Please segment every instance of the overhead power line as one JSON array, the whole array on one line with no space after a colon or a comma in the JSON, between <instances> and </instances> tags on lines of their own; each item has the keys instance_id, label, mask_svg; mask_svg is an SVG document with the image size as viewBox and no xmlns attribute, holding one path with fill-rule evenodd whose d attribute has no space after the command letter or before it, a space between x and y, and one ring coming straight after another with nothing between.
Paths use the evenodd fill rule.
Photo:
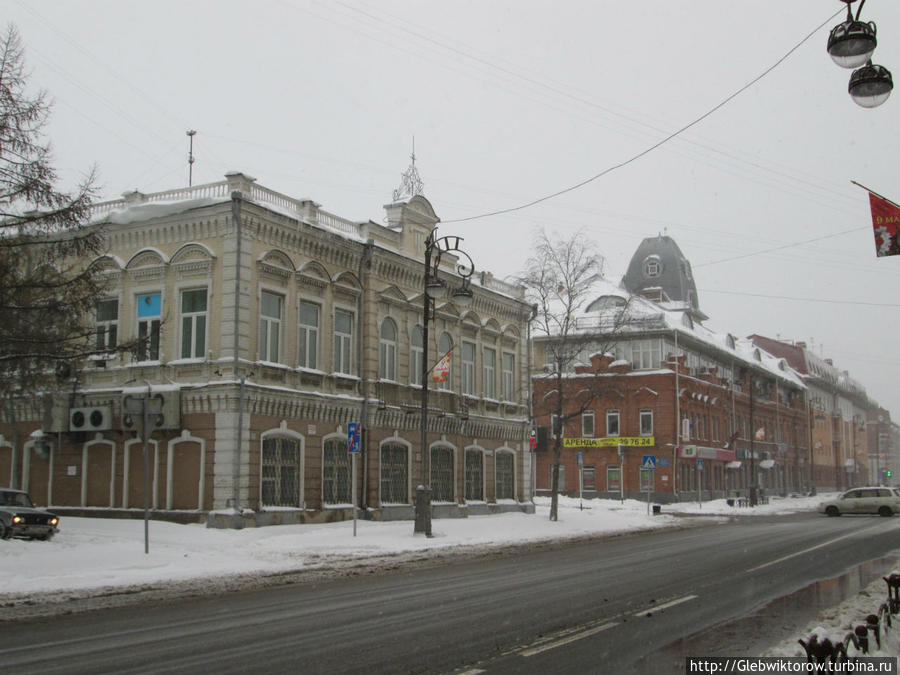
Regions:
<instances>
[{"instance_id":1,"label":"overhead power line","mask_svg":"<svg viewBox=\"0 0 900 675\"><path fill-rule=\"evenodd\" d=\"M576 184L517 206L472 216L442 221L446 223L456 223L463 222L520 211L579 189L619 169L631 164L669 142L709 117L766 76L786 60L821 29L830 23L845 10L841 9L829 17L808 34L773 64L756 77L728 96L719 103L695 119L652 145L620 163L613 165L594 175Z\"/></svg>"}]
</instances>

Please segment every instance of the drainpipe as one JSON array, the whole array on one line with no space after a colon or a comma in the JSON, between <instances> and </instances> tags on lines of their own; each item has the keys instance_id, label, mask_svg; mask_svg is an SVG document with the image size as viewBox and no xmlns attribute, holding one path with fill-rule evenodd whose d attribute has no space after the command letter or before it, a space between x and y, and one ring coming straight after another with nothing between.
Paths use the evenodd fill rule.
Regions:
<instances>
[{"instance_id":1,"label":"drainpipe","mask_svg":"<svg viewBox=\"0 0 900 675\"><path fill-rule=\"evenodd\" d=\"M242 226L241 211L242 195L240 191L233 191L231 195L232 199L232 216L234 223L236 238L235 279L234 294L234 331L233 354L233 375L236 379L239 374L239 332L240 298L242 240ZM245 385L245 377L240 375L238 426L237 430L233 464L233 488L232 507L239 512L239 505L240 457L243 439L243 420Z\"/></svg>"},{"instance_id":2,"label":"drainpipe","mask_svg":"<svg viewBox=\"0 0 900 675\"><path fill-rule=\"evenodd\" d=\"M673 449L673 474L672 487L674 499L679 500L677 487L678 471L677 452L680 445L681 436L680 399L679 390L680 383L679 374L680 366L678 348L678 332L674 329L675 355L675 403L676 423L675 446Z\"/></svg>"},{"instance_id":3,"label":"drainpipe","mask_svg":"<svg viewBox=\"0 0 900 675\"><path fill-rule=\"evenodd\" d=\"M360 447L363 465L362 470L362 492L360 502L360 508L367 509L367 492L368 438L367 415L368 390L363 361L365 338L365 323L364 319L366 292L367 287L364 278L365 272L371 268L374 246L374 240L370 238L365 243L358 267L358 276L361 288L358 310L359 318L358 369L360 384L360 394L362 399L361 408L360 431Z\"/></svg>"}]
</instances>

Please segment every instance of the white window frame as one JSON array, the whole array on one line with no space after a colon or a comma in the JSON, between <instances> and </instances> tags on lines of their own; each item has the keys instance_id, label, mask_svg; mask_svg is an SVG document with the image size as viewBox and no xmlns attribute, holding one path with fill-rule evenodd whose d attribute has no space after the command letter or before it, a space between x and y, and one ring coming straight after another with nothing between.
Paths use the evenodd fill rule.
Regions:
<instances>
[{"instance_id":1,"label":"white window frame","mask_svg":"<svg viewBox=\"0 0 900 675\"><path fill-rule=\"evenodd\" d=\"M258 356L259 360L274 363L280 362L281 340L285 301L285 295L269 290L261 289L259 299L259 325ZM264 296L269 296L278 300L278 316L264 314Z\"/></svg>"},{"instance_id":2,"label":"white window frame","mask_svg":"<svg viewBox=\"0 0 900 675\"><path fill-rule=\"evenodd\" d=\"M464 395L475 396L475 362L476 346L474 342L463 341L461 349L462 372L461 389Z\"/></svg>"},{"instance_id":3,"label":"white window frame","mask_svg":"<svg viewBox=\"0 0 900 675\"><path fill-rule=\"evenodd\" d=\"M410 384L421 386L424 366L424 330L422 326L417 324L413 326L410 338L410 353L409 378Z\"/></svg>"},{"instance_id":4,"label":"white window frame","mask_svg":"<svg viewBox=\"0 0 900 675\"><path fill-rule=\"evenodd\" d=\"M639 413L640 417L639 430L640 436L652 436L654 432L653 409L641 409ZM649 430L645 428L645 420L649 417Z\"/></svg>"},{"instance_id":5,"label":"white window frame","mask_svg":"<svg viewBox=\"0 0 900 675\"><path fill-rule=\"evenodd\" d=\"M105 297L98 300L95 307L95 326L96 336L95 347L99 350L106 350L113 351L118 343L119 306L120 302L118 297ZM107 319L100 319L100 306L105 305L109 306L115 304L115 317Z\"/></svg>"},{"instance_id":6,"label":"white window frame","mask_svg":"<svg viewBox=\"0 0 900 675\"><path fill-rule=\"evenodd\" d=\"M147 326L144 335L151 337L147 345L138 345L139 352L137 362L159 361L161 350L161 328L162 306L162 291L156 290L139 293L135 295L135 308L136 330L135 335L142 338L142 325ZM140 317L140 304L144 298L159 296L159 314ZM153 337L155 332L156 345L154 350Z\"/></svg>"},{"instance_id":7,"label":"white window frame","mask_svg":"<svg viewBox=\"0 0 900 675\"><path fill-rule=\"evenodd\" d=\"M490 399L496 399L497 350L492 347L484 346L482 351L483 371L483 397Z\"/></svg>"},{"instance_id":8,"label":"white window frame","mask_svg":"<svg viewBox=\"0 0 900 675\"><path fill-rule=\"evenodd\" d=\"M181 359L205 359L208 341L209 323L209 291L207 287L190 287L179 289L179 299L181 311L180 334L181 339L179 353ZM205 295L205 306L203 310L185 312L184 307L184 298L186 293L196 293L202 291ZM203 336L202 345L197 345L198 324L202 324ZM185 341L186 333L190 340L187 354L185 354ZM185 324L188 320L188 328L186 331Z\"/></svg>"},{"instance_id":9,"label":"white window frame","mask_svg":"<svg viewBox=\"0 0 900 675\"><path fill-rule=\"evenodd\" d=\"M386 317L381 323L379 334L379 378L394 381L396 380L397 355L397 342L398 328L396 323L391 317ZM386 327L393 331L393 337L386 337L385 333Z\"/></svg>"},{"instance_id":10,"label":"white window frame","mask_svg":"<svg viewBox=\"0 0 900 675\"><path fill-rule=\"evenodd\" d=\"M581 421L582 431L582 436L587 438L594 437L595 433L595 415L594 411L586 411L582 413Z\"/></svg>"},{"instance_id":11,"label":"white window frame","mask_svg":"<svg viewBox=\"0 0 900 675\"><path fill-rule=\"evenodd\" d=\"M451 335L446 332L442 332L439 337L438 342L438 350L440 357L449 352L451 353L450 362L450 369L446 380L437 384L437 389L448 390L452 390L453 372L453 362L456 357L453 353L454 344Z\"/></svg>"},{"instance_id":12,"label":"white window frame","mask_svg":"<svg viewBox=\"0 0 900 675\"><path fill-rule=\"evenodd\" d=\"M321 308L319 304L300 299L298 306L298 366L302 368L318 369L318 360ZM304 323L304 307L314 308L316 315L314 324Z\"/></svg>"},{"instance_id":13,"label":"white window frame","mask_svg":"<svg viewBox=\"0 0 900 675\"><path fill-rule=\"evenodd\" d=\"M333 324L334 328L333 332L334 336L333 343L333 372L348 375L352 375L353 361L353 333L355 316L353 312L342 308L335 308ZM338 313L348 316L350 320L350 333L339 332L337 325Z\"/></svg>"},{"instance_id":14,"label":"white window frame","mask_svg":"<svg viewBox=\"0 0 900 675\"><path fill-rule=\"evenodd\" d=\"M611 409L606 411L606 436L611 437L619 437L621 434L621 418L620 411L616 409ZM612 429L614 422L615 430Z\"/></svg>"},{"instance_id":15,"label":"white window frame","mask_svg":"<svg viewBox=\"0 0 900 675\"><path fill-rule=\"evenodd\" d=\"M501 357L502 381L502 388L501 395L503 400L508 401L515 401L515 381L514 377L515 369L515 354L511 352L502 352Z\"/></svg>"}]
</instances>

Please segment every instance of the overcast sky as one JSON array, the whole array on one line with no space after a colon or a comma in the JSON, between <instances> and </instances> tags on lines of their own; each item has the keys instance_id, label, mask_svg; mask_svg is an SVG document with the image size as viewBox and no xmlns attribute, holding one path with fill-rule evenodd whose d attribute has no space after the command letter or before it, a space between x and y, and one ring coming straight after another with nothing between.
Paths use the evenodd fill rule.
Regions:
<instances>
[{"instance_id":1,"label":"overcast sky","mask_svg":"<svg viewBox=\"0 0 900 675\"><path fill-rule=\"evenodd\" d=\"M900 297L900 257L876 259L866 192L850 184L853 179L894 200L900 200L900 93L873 111L857 107L846 93L850 72L833 65L825 49L828 31L844 17L839 0L627 0L555 1L259 0L253 1L0 0L0 14L20 30L33 85L48 90L55 102L49 130L57 166L67 186L96 164L104 199L135 189L150 192L188 184L188 129L195 129L193 184L219 181L227 171L241 170L275 191L314 200L345 218L379 221L410 160L413 141L425 193L442 219L441 233L462 235L476 265L504 278L520 271L538 227L566 236L581 230L605 253L609 276L621 276L640 240L663 232L673 237L692 264L703 310L714 330L806 341L864 385L872 397L900 418ZM877 22L879 43L873 59L900 76L900 2L868 0L861 18ZM779 66L683 134L628 163L670 135L705 115L797 48ZM476 216L523 205L613 169L578 190L506 215Z\"/></svg>"}]
</instances>

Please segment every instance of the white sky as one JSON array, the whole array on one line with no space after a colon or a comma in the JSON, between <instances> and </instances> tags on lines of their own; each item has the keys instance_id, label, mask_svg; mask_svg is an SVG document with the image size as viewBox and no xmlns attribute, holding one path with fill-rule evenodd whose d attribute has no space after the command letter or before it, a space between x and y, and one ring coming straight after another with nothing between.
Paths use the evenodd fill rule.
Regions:
<instances>
[{"instance_id":1,"label":"white sky","mask_svg":"<svg viewBox=\"0 0 900 675\"><path fill-rule=\"evenodd\" d=\"M462 235L475 263L502 278L520 271L536 228L545 227L564 236L582 229L607 255L609 275L621 276L640 240L666 230L692 262L702 307L715 330L807 341L866 386L870 395L900 418L900 358L892 340L900 324L900 302L895 297L900 258L876 259L866 193L849 182L854 179L897 201L900 93L876 110L859 109L845 93L850 72L833 65L824 48L829 28L844 17L839 0L706 0L552 1L260 0L251 4L231 0L134 2L127 0L0 0L0 15L20 28L33 85L47 90L56 101L49 130L58 167L67 185L96 163L105 199L135 188L149 192L187 184L188 129L196 129L194 184L217 181L229 170L242 170L278 192L312 199L345 218L379 220L409 160L413 135L425 193L442 219L441 233ZM705 113L770 67L822 23L826 25L767 76L677 139L572 193L516 213L461 222L453 221L530 202L593 176L636 155ZM900 76L900 2L868 0L861 18L877 22L879 43L874 60Z\"/></svg>"},{"instance_id":2,"label":"white sky","mask_svg":"<svg viewBox=\"0 0 900 675\"><path fill-rule=\"evenodd\" d=\"M749 508L729 507L724 500L662 505L662 515L649 515L646 503L634 500L582 500L560 496L559 522L549 522L549 498L537 498L536 515L516 514L433 520L433 539L414 534L412 521L378 522L359 520L354 538L352 521L334 524L281 526L235 530L208 529L203 526L150 521L149 554L144 554L144 525L142 520L62 517L57 537L48 542L14 540L0 541L0 587L17 594L0 593L0 619L41 611L39 596L49 593L54 602L102 593L116 600L108 589L203 579L203 587L229 588L228 575L277 573L287 570L339 569L344 567L375 566L387 562L390 566L435 555L575 537L684 526L684 522L669 513L695 513L718 519L721 515L766 516L812 510L835 494L822 494L815 497L770 498L770 504ZM771 648L768 654L779 656L803 655L796 639L807 638L816 628L821 635L842 640L848 629L876 610L885 597L885 582L879 581L868 590L823 613L807 627L797 626L797 633ZM900 654L900 635L895 629L879 656Z\"/></svg>"}]
</instances>

